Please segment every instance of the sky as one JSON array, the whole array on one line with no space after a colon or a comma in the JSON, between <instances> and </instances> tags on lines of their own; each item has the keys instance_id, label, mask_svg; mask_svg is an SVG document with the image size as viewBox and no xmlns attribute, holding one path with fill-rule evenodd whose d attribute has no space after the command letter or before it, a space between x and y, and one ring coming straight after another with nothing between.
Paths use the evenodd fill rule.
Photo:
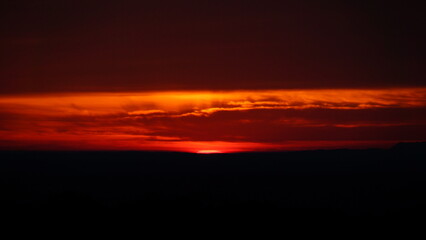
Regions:
<instances>
[{"instance_id":1,"label":"sky","mask_svg":"<svg viewBox=\"0 0 426 240\"><path fill-rule=\"evenodd\" d=\"M425 63L424 8L419 1L203 1L104 1L4 0L0 5L0 150L132 150L206 152L277 151L340 148L388 147L399 141L426 141L426 100Z\"/></svg>"}]
</instances>

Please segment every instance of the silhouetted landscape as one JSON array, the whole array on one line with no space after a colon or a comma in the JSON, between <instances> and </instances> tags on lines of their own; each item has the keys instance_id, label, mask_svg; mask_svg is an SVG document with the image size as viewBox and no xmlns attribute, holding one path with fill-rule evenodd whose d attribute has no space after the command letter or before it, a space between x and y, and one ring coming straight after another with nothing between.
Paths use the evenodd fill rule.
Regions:
<instances>
[{"instance_id":1,"label":"silhouetted landscape","mask_svg":"<svg viewBox=\"0 0 426 240\"><path fill-rule=\"evenodd\" d=\"M262 211L279 210L291 215L400 215L407 216L426 214L426 178L426 143L400 143L390 149L342 150L326 150L291 152L268 152L224 154L197 154L166 152L63 152L1 151L0 171L1 200L2 212L25 213L37 211L61 213L83 212L88 213L165 213L175 211L191 211L201 209L208 209L232 211Z\"/></svg>"}]
</instances>

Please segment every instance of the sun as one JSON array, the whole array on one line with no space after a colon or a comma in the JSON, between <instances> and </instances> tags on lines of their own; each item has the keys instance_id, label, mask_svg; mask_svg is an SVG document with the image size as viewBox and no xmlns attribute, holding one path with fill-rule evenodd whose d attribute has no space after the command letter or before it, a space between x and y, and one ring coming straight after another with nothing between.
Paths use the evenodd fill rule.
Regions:
<instances>
[{"instance_id":1,"label":"sun","mask_svg":"<svg viewBox=\"0 0 426 240\"><path fill-rule=\"evenodd\" d=\"M221 151L217 150L200 150L196 152L198 153L196 154L213 154L222 153Z\"/></svg>"}]
</instances>

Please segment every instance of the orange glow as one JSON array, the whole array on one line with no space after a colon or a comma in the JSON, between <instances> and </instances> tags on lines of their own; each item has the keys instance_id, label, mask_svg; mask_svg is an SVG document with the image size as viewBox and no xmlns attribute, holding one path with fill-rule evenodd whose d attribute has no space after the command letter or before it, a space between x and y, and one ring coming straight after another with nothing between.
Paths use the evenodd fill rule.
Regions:
<instances>
[{"instance_id":1,"label":"orange glow","mask_svg":"<svg viewBox=\"0 0 426 240\"><path fill-rule=\"evenodd\" d=\"M26 95L0 96L0 106L6 110L33 114L56 115L69 115L73 114L84 115L93 115L123 113L130 115L139 115L178 114L208 115L220 111L237 111L255 109L295 109L318 108L351 109L379 108L388 107L426 107L426 88L413 88L411 89L383 89L371 90L349 89L327 90L273 90L221 91L212 92L202 91L188 91L174 92L170 91L158 92L134 92L112 93L77 93Z\"/></svg>"},{"instance_id":2,"label":"orange glow","mask_svg":"<svg viewBox=\"0 0 426 240\"><path fill-rule=\"evenodd\" d=\"M222 153L221 151L217 150L200 150L196 153L201 154L213 154Z\"/></svg>"},{"instance_id":3,"label":"orange glow","mask_svg":"<svg viewBox=\"0 0 426 240\"><path fill-rule=\"evenodd\" d=\"M77 93L0 96L0 149L111 150L141 150L180 151L198 153L257 151L297 150L318 148L387 146L391 142L400 141L423 140L421 133L426 125L426 88L414 88L410 89L376 89L372 90L352 89L326 90L271 90L223 91L209 92L205 91L96 93Z\"/></svg>"}]
</instances>

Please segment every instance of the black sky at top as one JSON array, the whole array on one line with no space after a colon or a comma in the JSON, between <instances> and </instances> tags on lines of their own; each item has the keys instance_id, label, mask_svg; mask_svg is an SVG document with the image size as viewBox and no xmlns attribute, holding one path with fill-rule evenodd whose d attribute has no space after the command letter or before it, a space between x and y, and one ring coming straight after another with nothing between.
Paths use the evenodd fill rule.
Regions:
<instances>
[{"instance_id":1,"label":"black sky at top","mask_svg":"<svg viewBox=\"0 0 426 240\"><path fill-rule=\"evenodd\" d=\"M197 89L266 89L289 88L368 88L425 86L425 63L424 8L419 1L210 1L58 1L51 0L30 1L1 1L0 12L0 40L1 46L0 65L1 93L59 92L66 91L119 91Z\"/></svg>"}]
</instances>

